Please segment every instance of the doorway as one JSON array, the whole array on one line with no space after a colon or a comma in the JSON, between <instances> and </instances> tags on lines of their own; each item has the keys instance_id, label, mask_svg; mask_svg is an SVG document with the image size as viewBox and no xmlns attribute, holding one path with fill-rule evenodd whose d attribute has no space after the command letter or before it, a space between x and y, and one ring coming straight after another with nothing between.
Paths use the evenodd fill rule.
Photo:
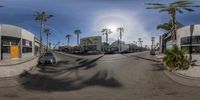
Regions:
<instances>
[{"instance_id":1,"label":"doorway","mask_svg":"<svg viewBox=\"0 0 200 100\"><path fill-rule=\"evenodd\" d=\"M11 60L12 59L19 59L19 49L18 45L12 45L10 49Z\"/></svg>"}]
</instances>

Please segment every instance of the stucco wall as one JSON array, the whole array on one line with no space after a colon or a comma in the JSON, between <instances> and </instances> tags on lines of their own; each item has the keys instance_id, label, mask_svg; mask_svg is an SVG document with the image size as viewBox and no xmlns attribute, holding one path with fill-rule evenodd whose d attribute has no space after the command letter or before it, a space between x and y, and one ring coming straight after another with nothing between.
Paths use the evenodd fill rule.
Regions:
<instances>
[{"instance_id":1,"label":"stucco wall","mask_svg":"<svg viewBox=\"0 0 200 100\"><path fill-rule=\"evenodd\" d=\"M2 36L5 36L16 37L20 38L21 36L21 28L11 25L7 25L3 24L2 26L1 24L1 32Z\"/></svg>"},{"instance_id":2,"label":"stucco wall","mask_svg":"<svg viewBox=\"0 0 200 100\"><path fill-rule=\"evenodd\" d=\"M34 35L30 32L26 30L22 29L22 39L26 39L27 40L32 41L32 52L30 53L22 53L22 58L25 58L34 56Z\"/></svg>"}]
</instances>

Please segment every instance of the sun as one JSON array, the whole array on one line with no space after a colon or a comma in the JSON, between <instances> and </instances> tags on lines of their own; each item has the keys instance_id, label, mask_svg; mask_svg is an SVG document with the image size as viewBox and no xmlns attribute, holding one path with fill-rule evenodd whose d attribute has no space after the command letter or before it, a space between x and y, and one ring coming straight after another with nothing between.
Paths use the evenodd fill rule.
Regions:
<instances>
[{"instance_id":1,"label":"sun","mask_svg":"<svg viewBox=\"0 0 200 100\"><path fill-rule=\"evenodd\" d=\"M107 30L108 29L111 29L112 32L116 32L117 30L118 27L119 29L119 25L115 24L110 24L106 25Z\"/></svg>"}]
</instances>

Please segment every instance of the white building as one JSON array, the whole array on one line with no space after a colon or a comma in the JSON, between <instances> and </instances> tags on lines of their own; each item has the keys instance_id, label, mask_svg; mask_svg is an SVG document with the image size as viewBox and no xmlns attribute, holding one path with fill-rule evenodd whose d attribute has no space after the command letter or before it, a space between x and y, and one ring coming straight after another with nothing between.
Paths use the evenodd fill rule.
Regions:
<instances>
[{"instance_id":1,"label":"white building","mask_svg":"<svg viewBox=\"0 0 200 100\"><path fill-rule=\"evenodd\" d=\"M197 60L197 64L200 64L200 25L188 25L190 26L186 26L178 29L177 32L177 46L182 49L185 49L189 51L190 50L190 46L191 46L192 52L192 58L193 60ZM191 38L191 42L190 44L190 40Z\"/></svg>"},{"instance_id":2,"label":"white building","mask_svg":"<svg viewBox=\"0 0 200 100\"><path fill-rule=\"evenodd\" d=\"M100 36L91 36L93 37L89 37L81 38L80 41L80 47L85 51L101 51L102 41L102 37Z\"/></svg>"},{"instance_id":3,"label":"white building","mask_svg":"<svg viewBox=\"0 0 200 100\"><path fill-rule=\"evenodd\" d=\"M118 40L114 42L111 44L111 50L114 51L119 51L120 47L121 44L121 51L119 52L128 51L129 49L129 45L127 44L124 43L126 42Z\"/></svg>"},{"instance_id":4,"label":"white building","mask_svg":"<svg viewBox=\"0 0 200 100\"><path fill-rule=\"evenodd\" d=\"M39 43L35 42L36 40L33 34L30 32L22 28L16 26L4 24L0 24L0 60L11 59L25 58L34 56L38 51L38 47Z\"/></svg>"}]
</instances>

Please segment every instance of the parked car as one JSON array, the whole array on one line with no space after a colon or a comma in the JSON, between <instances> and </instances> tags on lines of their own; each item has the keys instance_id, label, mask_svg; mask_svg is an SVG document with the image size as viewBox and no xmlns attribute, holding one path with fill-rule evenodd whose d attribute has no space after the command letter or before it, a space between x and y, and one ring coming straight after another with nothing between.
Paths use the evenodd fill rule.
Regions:
<instances>
[{"instance_id":1,"label":"parked car","mask_svg":"<svg viewBox=\"0 0 200 100\"><path fill-rule=\"evenodd\" d=\"M155 55L155 50L150 50L150 55Z\"/></svg>"},{"instance_id":2,"label":"parked car","mask_svg":"<svg viewBox=\"0 0 200 100\"><path fill-rule=\"evenodd\" d=\"M38 60L38 64L40 65L51 64L55 64L56 62L56 60L53 54L54 53L49 52L45 52L47 53L43 53Z\"/></svg>"}]
</instances>

